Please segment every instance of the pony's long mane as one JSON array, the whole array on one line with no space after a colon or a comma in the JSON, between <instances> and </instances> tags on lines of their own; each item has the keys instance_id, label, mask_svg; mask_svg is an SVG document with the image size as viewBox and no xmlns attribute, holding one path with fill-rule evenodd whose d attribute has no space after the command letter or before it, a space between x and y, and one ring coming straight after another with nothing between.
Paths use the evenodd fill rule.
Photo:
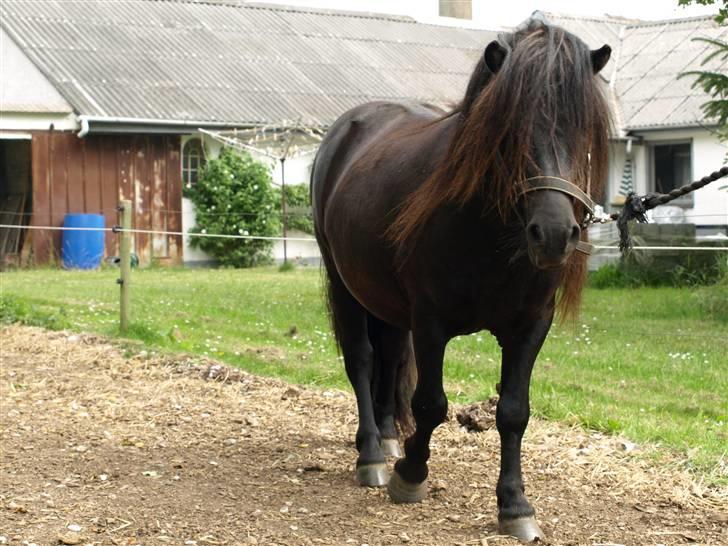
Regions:
<instances>
[{"instance_id":1,"label":"pony's long mane","mask_svg":"<svg viewBox=\"0 0 728 546\"><path fill-rule=\"evenodd\" d=\"M386 234L400 251L406 246L411 248L421 229L437 209L447 204L462 206L477 197L482 198L485 210L496 210L505 223L523 192L526 178L540 173L533 151L546 145L559 146L561 156L582 159L571 161L570 172L558 173L594 196L599 196L607 174L607 155L610 124L609 109L598 78L594 75L589 48L578 38L559 27L534 19L514 33L500 36L499 40L508 52L499 72L492 74L481 57L470 80L465 97L456 108L444 117L459 116L458 126L447 153L432 175L404 203ZM579 253L574 253L562 276L561 290L558 304L563 315L576 315L585 278L586 258ZM546 142L537 141L547 135Z\"/></svg>"}]
</instances>

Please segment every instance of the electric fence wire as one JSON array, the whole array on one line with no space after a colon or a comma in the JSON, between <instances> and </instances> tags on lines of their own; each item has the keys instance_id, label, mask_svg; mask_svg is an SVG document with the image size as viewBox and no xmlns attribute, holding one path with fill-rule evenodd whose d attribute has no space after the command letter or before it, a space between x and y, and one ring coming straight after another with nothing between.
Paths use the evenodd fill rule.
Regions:
<instances>
[{"instance_id":1,"label":"electric fence wire","mask_svg":"<svg viewBox=\"0 0 728 546\"><path fill-rule=\"evenodd\" d=\"M213 234L201 232L197 233L147 229L123 229L119 227L104 228L74 227L32 226L22 226L7 224L0 224L0 228L13 229L22 229L56 231L98 231L119 233L126 232L134 234L146 234L157 235L217 238L228 239L285 241L316 242L314 237L295 237L265 236L238 234ZM654 251L728 251L728 246L636 246L633 250ZM617 245L595 245L595 249L602 250L619 250Z\"/></svg>"}]
</instances>

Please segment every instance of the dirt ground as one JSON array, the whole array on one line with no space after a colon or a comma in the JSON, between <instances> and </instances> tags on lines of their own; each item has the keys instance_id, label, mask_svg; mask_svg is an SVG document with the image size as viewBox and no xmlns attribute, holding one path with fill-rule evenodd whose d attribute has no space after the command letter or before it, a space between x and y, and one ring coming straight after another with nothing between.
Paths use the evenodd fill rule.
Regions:
<instances>
[{"instance_id":1,"label":"dirt ground","mask_svg":"<svg viewBox=\"0 0 728 546\"><path fill-rule=\"evenodd\" d=\"M356 487L353 474L355 417L354 397L347 393L294 387L275 380L260 378L199 359L160 357L123 349L100 338L12 326L0 331L1 350L0 544L230 545L235 544L456 544L493 545L518 544L511 539L497 536L494 487L498 472L498 442L496 430L468 433L453 418L437 430L433 439L430 496L419 505L392 505L383 490ZM706 488L670 465L649 463L643 448L620 439L532 419L524 446L524 468L528 491L550 544L728 544L728 492Z\"/></svg>"}]
</instances>

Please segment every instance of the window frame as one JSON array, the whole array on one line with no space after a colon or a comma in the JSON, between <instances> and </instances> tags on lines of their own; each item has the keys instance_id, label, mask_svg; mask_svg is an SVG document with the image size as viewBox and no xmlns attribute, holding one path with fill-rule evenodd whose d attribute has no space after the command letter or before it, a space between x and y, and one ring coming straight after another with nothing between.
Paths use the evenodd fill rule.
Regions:
<instances>
[{"instance_id":1,"label":"window frame","mask_svg":"<svg viewBox=\"0 0 728 546\"><path fill-rule=\"evenodd\" d=\"M206 161L203 143L201 137L193 137L186 140L182 146L181 161L181 176L183 188L189 188L196 184L199 178L199 172ZM195 152L198 157L198 160L196 168L192 169L189 164L189 159L191 155L187 148L191 146L196 146ZM192 172L196 174L194 181L189 180Z\"/></svg>"},{"instance_id":2,"label":"window frame","mask_svg":"<svg viewBox=\"0 0 728 546\"><path fill-rule=\"evenodd\" d=\"M662 146L689 145L690 178L682 184L688 184L694 180L694 171L695 167L694 154L694 142L692 138L684 138L682 139L676 139L652 141L648 143L649 178L648 180L650 192L658 192L656 181L656 167L655 163L656 159L656 148ZM689 193L670 202L669 205L687 208L693 208L695 203L693 193Z\"/></svg>"}]
</instances>

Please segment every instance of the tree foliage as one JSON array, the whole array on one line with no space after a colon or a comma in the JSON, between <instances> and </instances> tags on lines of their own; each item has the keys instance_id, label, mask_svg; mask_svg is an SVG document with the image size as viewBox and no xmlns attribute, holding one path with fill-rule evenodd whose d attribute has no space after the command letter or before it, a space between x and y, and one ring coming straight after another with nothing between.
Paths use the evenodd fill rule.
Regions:
<instances>
[{"instance_id":1,"label":"tree foliage","mask_svg":"<svg viewBox=\"0 0 728 546\"><path fill-rule=\"evenodd\" d=\"M702 105L703 112L708 119L717 121L718 127L717 132L720 139L728 142L728 73L712 70L693 70L681 74L680 77L689 76L695 76L693 87L699 87L712 98ZM706 43L711 46L711 52L701 61L701 67L711 62L718 66L728 59L728 41L703 37L697 37L692 40ZM728 18L728 0L679 0L679 5L699 4L704 5L717 5L719 11L714 20L719 24L724 24Z\"/></svg>"},{"instance_id":2,"label":"tree foliage","mask_svg":"<svg viewBox=\"0 0 728 546\"><path fill-rule=\"evenodd\" d=\"M189 233L208 234L271 236L279 235L280 220L277 209L276 196L271 186L271 178L268 168L263 164L253 159L249 154L224 149L218 158L208 161L202 170L198 182L186 190L186 195L194 202L196 213L196 224ZM192 236L189 244L214 256L223 266L248 267L269 262L271 258L272 241L252 239L230 239Z\"/></svg>"},{"instance_id":3,"label":"tree foliage","mask_svg":"<svg viewBox=\"0 0 728 546\"><path fill-rule=\"evenodd\" d=\"M706 70L699 71L690 71L683 74L697 76L692 87L701 87L705 93L711 96L712 100L705 103L702 107L706 117L717 120L718 124L723 127L728 124L728 73ZM697 37L692 41L700 41L711 45L713 49L702 61L700 65L704 65L718 58L722 62L728 60L728 42L716 39Z\"/></svg>"},{"instance_id":4,"label":"tree foliage","mask_svg":"<svg viewBox=\"0 0 728 546\"><path fill-rule=\"evenodd\" d=\"M728 0L679 0L678 3L680 6L699 5L708 6L717 5L718 9L718 13L715 18L715 19L720 25L728 19Z\"/></svg>"}]
</instances>

